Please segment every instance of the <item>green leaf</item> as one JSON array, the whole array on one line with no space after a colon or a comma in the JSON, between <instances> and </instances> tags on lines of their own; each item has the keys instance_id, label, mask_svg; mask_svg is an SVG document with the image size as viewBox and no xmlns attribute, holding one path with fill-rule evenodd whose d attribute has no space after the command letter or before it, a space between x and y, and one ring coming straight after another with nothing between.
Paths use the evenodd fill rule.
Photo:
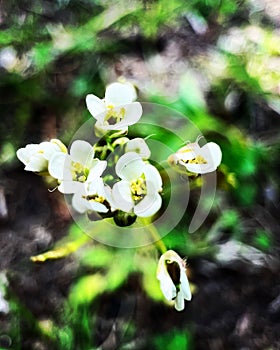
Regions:
<instances>
[{"instance_id":1,"label":"green leaf","mask_svg":"<svg viewBox=\"0 0 280 350\"><path fill-rule=\"evenodd\" d=\"M94 246L83 250L81 256L80 254L79 260L82 265L93 267L101 267L108 266L115 261L115 258L113 252L112 252L107 248L99 246Z\"/></svg>"},{"instance_id":2,"label":"green leaf","mask_svg":"<svg viewBox=\"0 0 280 350\"><path fill-rule=\"evenodd\" d=\"M178 330L175 330L163 335L155 337L154 342L155 348L156 350L160 350L164 349L167 350L182 349L186 350L190 349L191 343L191 338L190 334L186 331L183 332Z\"/></svg>"},{"instance_id":3,"label":"green leaf","mask_svg":"<svg viewBox=\"0 0 280 350\"><path fill-rule=\"evenodd\" d=\"M70 302L73 306L83 304L88 304L92 302L97 296L103 293L106 289L107 282L105 277L100 274L96 274L88 276L82 277L72 288L70 292L69 299Z\"/></svg>"}]
</instances>

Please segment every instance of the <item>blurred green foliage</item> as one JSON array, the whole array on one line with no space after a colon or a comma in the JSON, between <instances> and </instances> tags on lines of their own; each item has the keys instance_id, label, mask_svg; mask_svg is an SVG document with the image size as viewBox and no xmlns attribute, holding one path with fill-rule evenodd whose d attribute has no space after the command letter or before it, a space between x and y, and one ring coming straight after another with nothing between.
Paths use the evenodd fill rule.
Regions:
<instances>
[{"instance_id":1,"label":"blurred green foliage","mask_svg":"<svg viewBox=\"0 0 280 350\"><path fill-rule=\"evenodd\" d=\"M189 332L184 332L177 330L173 331L161 336L155 337L154 342L154 348L158 350L165 349L169 350L176 349L183 349L185 350L192 349L191 342L191 336Z\"/></svg>"}]
</instances>

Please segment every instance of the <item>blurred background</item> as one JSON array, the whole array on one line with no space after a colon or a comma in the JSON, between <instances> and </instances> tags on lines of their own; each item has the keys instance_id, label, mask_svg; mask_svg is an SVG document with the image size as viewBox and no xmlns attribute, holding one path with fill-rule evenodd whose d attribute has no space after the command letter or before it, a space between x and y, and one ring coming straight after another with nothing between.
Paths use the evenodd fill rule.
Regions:
<instances>
[{"instance_id":1,"label":"blurred background","mask_svg":"<svg viewBox=\"0 0 280 350\"><path fill-rule=\"evenodd\" d=\"M279 212L280 88L280 6L279 0L145 0L141 1L75 0L0 1L0 99L1 103L0 148L0 349L126 350L147 349L275 350L280 348ZM188 259L188 272L193 292L193 299L180 314L165 302L155 276L159 254L153 246L136 249L118 249L90 240L74 222L60 193L47 191L51 186L44 178L23 171L23 166L16 157L16 149L56 137L68 145L76 130L91 117L85 106L85 96L91 92L103 98L106 85L119 78L126 79L137 86L139 101L156 103L183 114L199 128L208 141L218 142L223 152L223 161L217 173L217 191L211 213L198 231L190 235L186 228L199 193L199 185L191 187L191 199L184 219L163 238L166 245ZM51 249L55 252L51 258L29 259ZM159 137L164 144L166 137L164 133Z\"/></svg>"}]
</instances>

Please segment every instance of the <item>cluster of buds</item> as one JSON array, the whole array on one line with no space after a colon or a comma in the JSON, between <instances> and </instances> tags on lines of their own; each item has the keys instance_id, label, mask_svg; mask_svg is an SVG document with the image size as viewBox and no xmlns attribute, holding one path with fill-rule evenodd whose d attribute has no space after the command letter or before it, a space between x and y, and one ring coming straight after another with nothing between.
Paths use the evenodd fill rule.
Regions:
<instances>
[{"instance_id":1,"label":"cluster of buds","mask_svg":"<svg viewBox=\"0 0 280 350\"><path fill-rule=\"evenodd\" d=\"M115 82L106 87L105 97L101 99L91 94L86 96L86 104L89 111L96 121L95 126L95 133L100 139L97 143L91 144L84 140L75 140L68 149L60 140L54 139L37 144L31 144L17 150L17 157L25 164L25 170L45 176L51 176L57 183L56 187L62 194L72 194L72 206L75 211L81 214L87 213L90 219L98 214L102 218L113 218L115 223L120 226L127 226L133 224L138 217L143 218L154 216L161 209L163 182L159 170L149 161L151 152L145 140L141 138L128 139L128 127L138 122L143 114L142 104L135 102L137 95L134 86L128 83ZM191 294L186 272L186 263L176 252L169 250L160 257L157 275L163 294L170 301L175 300L175 309L180 310L184 309L184 300L191 300ZM198 138L195 143L189 143L168 157L168 163L175 169L188 175L203 174L215 171L221 162L222 154L219 146L212 142L200 146ZM108 160L109 155L113 156Z\"/></svg>"}]
</instances>

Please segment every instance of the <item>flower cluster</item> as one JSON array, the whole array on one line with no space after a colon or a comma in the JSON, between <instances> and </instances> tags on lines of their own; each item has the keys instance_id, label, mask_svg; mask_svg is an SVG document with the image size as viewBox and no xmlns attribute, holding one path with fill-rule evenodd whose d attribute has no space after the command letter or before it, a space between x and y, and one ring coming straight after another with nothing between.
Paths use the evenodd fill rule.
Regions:
<instances>
[{"instance_id":1,"label":"flower cluster","mask_svg":"<svg viewBox=\"0 0 280 350\"><path fill-rule=\"evenodd\" d=\"M31 144L17 151L17 156L25 165L25 170L31 171L45 175L49 175L57 181L57 190L65 194L72 194L72 206L78 213L96 212L107 217L118 217L118 224L120 213L129 213L135 218L152 216L160 209L162 202L161 194L162 188L162 180L159 172L156 167L150 164L148 160L151 154L150 150L144 139L138 138L130 139L124 136L129 126L137 122L142 114L142 105L138 102L134 102L136 98L135 88L129 83L113 83L107 87L104 99L100 99L94 95L87 95L86 100L87 108L97 121L95 126L97 133L105 135L107 146L93 145L83 140L75 140L69 149L60 141L55 139L37 144ZM112 152L116 151L115 162L109 166L107 160L96 151L105 146ZM115 130L116 134L110 134L106 139L106 133ZM106 173L114 174L114 178L106 176Z\"/></svg>"},{"instance_id":2,"label":"flower cluster","mask_svg":"<svg viewBox=\"0 0 280 350\"><path fill-rule=\"evenodd\" d=\"M34 172L43 176L51 176L57 184L56 188L63 194L72 195L72 206L75 211L81 214L88 214L88 218L97 217L91 213L97 213L103 219L113 219L118 226L127 226L133 224L138 217L142 218L151 217L158 213L162 206L162 196L164 184L159 170L149 160L151 156L151 151L143 138L128 138L128 127L139 121L143 112L141 103L135 101L137 97L135 88L131 84L117 82L109 85L106 89L103 100L92 94L86 96L86 104L89 111L96 121L95 126L96 135L101 138L97 143L91 144L84 140L75 140L68 149L60 140L54 139L37 144L31 144L17 150L17 156L25 166L25 170ZM160 258L158 266L157 275L163 295L169 301L174 301L175 309L179 311L184 310L184 300L191 300L191 293L186 271L186 263L174 250L168 250ZM221 162L222 154L220 147L216 143L210 142L200 146L200 138L193 143L189 143L168 157L168 162L173 168L190 176L198 174L204 174L215 171Z\"/></svg>"}]
</instances>

